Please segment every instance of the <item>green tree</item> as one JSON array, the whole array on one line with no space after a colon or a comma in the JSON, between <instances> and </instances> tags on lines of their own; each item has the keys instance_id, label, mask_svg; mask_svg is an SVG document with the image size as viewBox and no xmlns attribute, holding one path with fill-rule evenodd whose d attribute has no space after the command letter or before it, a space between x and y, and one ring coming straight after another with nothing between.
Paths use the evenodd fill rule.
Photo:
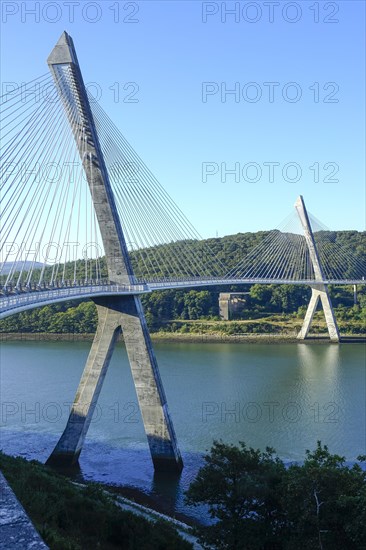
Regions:
<instances>
[{"instance_id":1,"label":"green tree","mask_svg":"<svg viewBox=\"0 0 366 550\"><path fill-rule=\"evenodd\" d=\"M192 505L207 504L211 518L216 521L212 525L199 529L200 542L206 547L214 546L219 549L274 548L284 525L284 520L279 490L285 473L285 466L274 454L273 449L267 448L265 452L248 448L244 443L240 443L239 447L215 441L209 454L205 456L205 464L201 469L186 494L187 502Z\"/></svg>"},{"instance_id":2,"label":"green tree","mask_svg":"<svg viewBox=\"0 0 366 550\"><path fill-rule=\"evenodd\" d=\"M335 454L330 454L328 447L318 442L315 452L306 451L306 459L302 465L295 464L290 466L287 472L283 496L286 500L285 504L289 526L286 547L290 549L300 548L307 549L340 549L353 548L357 549L366 548L365 508L366 500L366 474L357 463L351 468L345 464L345 458Z\"/></svg>"},{"instance_id":3,"label":"green tree","mask_svg":"<svg viewBox=\"0 0 366 550\"><path fill-rule=\"evenodd\" d=\"M206 505L213 521L211 525L198 528L199 539L205 547L229 550L343 550L347 549L366 550L366 473L358 463L349 468L345 463L345 458L331 452L319 442L314 452L306 451L305 463L289 465L288 469L269 447L263 452L248 447L243 443L237 446L214 442L210 452L205 458L205 462L186 494L187 502L192 505ZM365 461L365 457L359 457L358 461Z\"/></svg>"},{"instance_id":4,"label":"green tree","mask_svg":"<svg viewBox=\"0 0 366 550\"><path fill-rule=\"evenodd\" d=\"M271 299L272 293L271 289L269 285L265 285L255 284L251 286L250 291L250 298L259 305L263 306L269 303L270 299Z\"/></svg>"}]
</instances>

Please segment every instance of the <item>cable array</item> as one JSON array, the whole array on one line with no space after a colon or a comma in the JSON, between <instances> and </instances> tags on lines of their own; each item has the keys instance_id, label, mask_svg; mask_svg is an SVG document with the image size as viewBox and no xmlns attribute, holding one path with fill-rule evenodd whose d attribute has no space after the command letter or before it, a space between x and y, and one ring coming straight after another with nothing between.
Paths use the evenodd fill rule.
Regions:
<instances>
[{"instance_id":1,"label":"cable array","mask_svg":"<svg viewBox=\"0 0 366 550\"><path fill-rule=\"evenodd\" d=\"M73 123L71 127L65 116L66 104L60 100L50 75L43 75L24 88L1 98L0 126L2 139L0 178L1 215L0 230L0 284L5 291L30 289L69 285L77 285L100 281L102 277L102 262L103 250L92 200L75 143L74 132L77 139L83 139L82 130L78 126L77 105L68 106Z\"/></svg>"},{"instance_id":2,"label":"cable array","mask_svg":"<svg viewBox=\"0 0 366 550\"><path fill-rule=\"evenodd\" d=\"M136 277L140 280L155 281L165 279L183 280L201 278L223 277L225 271L224 267L158 181L95 99L89 96L94 119L108 172L127 245L129 249Z\"/></svg>"},{"instance_id":3,"label":"cable array","mask_svg":"<svg viewBox=\"0 0 366 550\"><path fill-rule=\"evenodd\" d=\"M74 67L67 64L55 66L54 81L50 75L43 75L17 90L1 97L0 127L2 139L0 174L0 287L4 293L68 286L99 285L109 283L101 232L95 213L93 183L87 181L85 170L92 173L93 159L88 150L89 139L95 139L102 152L109 182L137 282L161 282L227 279L269 281L313 281L315 277L307 243L299 218L295 211L277 228L271 231L228 273L219 259L197 232L96 100L89 95L91 114L86 100L80 90ZM342 232L332 232L309 213L310 220L325 280L362 280L366 275L366 254L364 249L351 249ZM89 117L92 116L98 137L90 135Z\"/></svg>"},{"instance_id":4,"label":"cable array","mask_svg":"<svg viewBox=\"0 0 366 550\"><path fill-rule=\"evenodd\" d=\"M343 240L343 232L336 232L332 231L311 214L308 215L313 229L314 238L317 248L323 272L325 278L331 280L351 280L349 279L361 280L366 278L366 249L365 245L357 250L356 247L354 249L350 248L350 239ZM351 236L356 232L348 231L346 233Z\"/></svg>"},{"instance_id":5,"label":"cable array","mask_svg":"<svg viewBox=\"0 0 366 550\"><path fill-rule=\"evenodd\" d=\"M260 244L254 247L241 262L226 275L227 278L252 279L299 280L310 279L314 279L314 273L306 241L297 214L293 212L274 230L270 231Z\"/></svg>"},{"instance_id":6,"label":"cable array","mask_svg":"<svg viewBox=\"0 0 366 550\"><path fill-rule=\"evenodd\" d=\"M226 278L282 280L287 281L314 281L315 275L308 247L300 220L295 210L274 230L270 231L260 244L254 247L239 264L226 274ZM330 230L308 212L309 219L323 273L324 279L341 281L354 280L361 280L366 277L366 253L365 249L357 251L349 248L349 240L342 241L342 232L334 232Z\"/></svg>"}]
</instances>

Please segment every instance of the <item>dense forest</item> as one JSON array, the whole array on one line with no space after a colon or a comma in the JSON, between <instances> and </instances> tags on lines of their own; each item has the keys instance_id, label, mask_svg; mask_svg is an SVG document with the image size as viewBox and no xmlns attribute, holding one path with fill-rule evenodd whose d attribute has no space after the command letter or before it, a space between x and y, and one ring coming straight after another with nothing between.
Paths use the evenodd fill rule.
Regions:
<instances>
[{"instance_id":1,"label":"dense forest","mask_svg":"<svg viewBox=\"0 0 366 550\"><path fill-rule=\"evenodd\" d=\"M138 250L134 250L130 252L131 263L136 277L141 280L151 280L153 275L159 279L172 277L186 279L188 274L192 276L202 276L202 272L207 266L207 272L214 276L222 277L238 266L248 255L253 249L263 243L273 231L261 231L254 233L241 233L220 238L213 238L199 241L195 240L178 241ZM30 279L33 284L37 284L42 273L42 279L47 282L56 279L62 279L70 283L74 281L79 284L91 281L96 278L108 280L105 258L101 257L97 261L79 259L75 262L71 261L65 264L40 267L33 269ZM340 261L345 264L353 258L358 262L357 269L361 264L366 268L366 232L350 231L323 231L315 234L322 243L322 249L326 250L330 257L334 252L334 265L339 269ZM279 255L286 262L290 263L293 259L290 252L280 249L264 259L269 264L278 260ZM347 279L355 277L354 265L342 265L342 271ZM0 278L0 286L5 284L8 272L7 263L2 269L2 274ZM20 282L24 285L29 277L26 270L19 278ZM190 260L196 258L194 265L185 265L184 260ZM18 272L13 275L13 281L18 280ZM174 273L170 270L174 266Z\"/></svg>"},{"instance_id":2,"label":"dense forest","mask_svg":"<svg viewBox=\"0 0 366 550\"><path fill-rule=\"evenodd\" d=\"M245 311L240 314L237 321L264 319L272 320L273 316L280 315L284 318L302 319L310 296L310 288L306 286L292 285L259 285L239 285L224 287L210 287L197 290L169 290L149 293L141 297L150 331L185 332L197 331L195 321L219 322L219 309L218 298L220 292L247 292ZM24 312L7 318L0 322L0 332L90 333L95 331L97 319L94 303L90 301L82 302L73 301L44 307ZM197 253L207 250L207 244L227 272L238 263L242 258L268 234L267 232L241 234L194 242L189 245L197 248ZM353 286L330 286L333 305L337 310L337 319L346 323L350 328L350 332L363 332L366 318L366 289L358 287L358 304L354 305ZM354 231L339 231L331 234L332 240L345 249L351 250L362 262L366 262L365 233ZM232 331L256 332L261 329L249 323L240 328L238 322ZM65 266L65 279L74 277L75 265L71 262ZM138 263L142 256L141 252L138 257L132 253L132 258L136 272L141 272L142 266ZM78 278L83 279L84 262L80 260L76 265ZM273 326L263 326L263 332L277 331ZM106 277L104 258L99 262L103 273ZM164 245L164 251L171 250L176 245ZM297 326L299 321L292 323ZM162 276L169 275L162 272Z\"/></svg>"}]
</instances>

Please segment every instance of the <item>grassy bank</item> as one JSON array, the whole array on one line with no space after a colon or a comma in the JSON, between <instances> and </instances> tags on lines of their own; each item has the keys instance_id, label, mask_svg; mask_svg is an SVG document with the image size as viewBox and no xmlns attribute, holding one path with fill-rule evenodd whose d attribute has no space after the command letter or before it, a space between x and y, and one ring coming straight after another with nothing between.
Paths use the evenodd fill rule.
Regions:
<instances>
[{"instance_id":1,"label":"grassy bank","mask_svg":"<svg viewBox=\"0 0 366 550\"><path fill-rule=\"evenodd\" d=\"M87 550L92 549L115 550L119 549L140 550L167 549L187 550L193 547L181 538L173 527L166 522L160 521L153 523L118 507L112 494L107 494L99 485L90 484L85 487L76 486L67 479L57 474L49 468L35 461L29 462L22 458L10 457L0 452L0 468L10 485L40 534L51 550Z\"/></svg>"},{"instance_id":2,"label":"grassy bank","mask_svg":"<svg viewBox=\"0 0 366 550\"><path fill-rule=\"evenodd\" d=\"M177 319L162 321L159 327L150 327L151 338L155 341L162 342L265 342L273 343L278 342L297 342L296 337L301 327L303 318L295 314L256 314L247 319L225 321L212 319L186 320ZM0 332L0 340L49 341L91 341L94 336L94 329L86 332L65 331L61 332L55 331L31 332L26 330L18 331ZM365 337L365 322L361 319L354 319L350 320L339 318L338 323L342 337ZM315 341L327 341L328 334L323 313L318 311L314 317L312 329L310 336Z\"/></svg>"},{"instance_id":3,"label":"grassy bank","mask_svg":"<svg viewBox=\"0 0 366 550\"><path fill-rule=\"evenodd\" d=\"M153 342L170 343L178 343L182 342L189 343L256 343L268 344L289 343L300 343L294 334L252 334L248 333L244 334L204 333L190 333L168 332L160 331L157 333L152 333L151 338ZM62 342L85 341L90 342L94 339L94 334L56 333L0 333L0 341L25 341L23 342L32 341ZM310 334L306 341L313 343L329 343L329 335L325 334ZM342 340L349 341L365 340L365 334L345 333L341 331Z\"/></svg>"}]
</instances>

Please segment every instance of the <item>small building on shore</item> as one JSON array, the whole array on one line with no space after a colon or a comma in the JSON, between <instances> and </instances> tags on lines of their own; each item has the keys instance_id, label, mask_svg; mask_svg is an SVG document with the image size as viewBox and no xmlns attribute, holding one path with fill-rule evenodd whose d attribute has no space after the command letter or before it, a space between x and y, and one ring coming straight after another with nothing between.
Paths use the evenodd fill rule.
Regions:
<instances>
[{"instance_id":1,"label":"small building on shore","mask_svg":"<svg viewBox=\"0 0 366 550\"><path fill-rule=\"evenodd\" d=\"M249 292L237 292L233 293L219 293L219 312L221 320L229 320L238 315L246 308L248 301Z\"/></svg>"}]
</instances>

